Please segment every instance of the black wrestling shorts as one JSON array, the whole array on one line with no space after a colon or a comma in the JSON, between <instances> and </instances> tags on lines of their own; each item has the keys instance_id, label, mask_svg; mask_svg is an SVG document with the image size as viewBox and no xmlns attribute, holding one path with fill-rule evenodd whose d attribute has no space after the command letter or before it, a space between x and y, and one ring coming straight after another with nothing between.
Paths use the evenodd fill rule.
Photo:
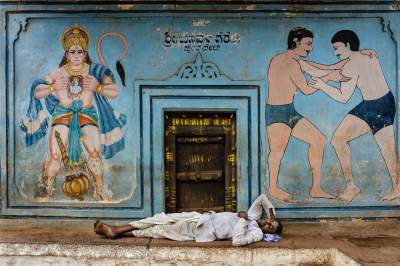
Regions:
<instances>
[{"instance_id":1,"label":"black wrestling shorts","mask_svg":"<svg viewBox=\"0 0 400 266\"><path fill-rule=\"evenodd\" d=\"M287 125L292 129L294 128L298 121L302 119L304 117L296 111L293 103L289 103L291 104L277 105L273 105L267 104L266 107L266 125L268 126L275 123L282 123Z\"/></svg>"},{"instance_id":2,"label":"black wrestling shorts","mask_svg":"<svg viewBox=\"0 0 400 266\"><path fill-rule=\"evenodd\" d=\"M394 97L390 90L386 95L374 100L364 100L348 113L361 119L367 123L371 129L373 134L377 133L378 131L387 126L393 125L396 112L396 105Z\"/></svg>"}]
</instances>

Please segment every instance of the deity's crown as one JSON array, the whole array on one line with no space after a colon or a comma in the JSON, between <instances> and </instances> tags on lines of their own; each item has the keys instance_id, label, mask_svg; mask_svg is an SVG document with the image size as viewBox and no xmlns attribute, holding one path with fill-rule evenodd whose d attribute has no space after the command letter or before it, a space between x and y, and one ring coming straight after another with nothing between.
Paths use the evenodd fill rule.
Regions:
<instances>
[{"instance_id":1,"label":"deity's crown","mask_svg":"<svg viewBox=\"0 0 400 266\"><path fill-rule=\"evenodd\" d=\"M84 28L77 24L75 24L64 31L61 36L60 41L65 51L69 50L70 47L74 45L78 45L82 47L86 52L88 48L90 40L89 35L89 34Z\"/></svg>"}]
</instances>

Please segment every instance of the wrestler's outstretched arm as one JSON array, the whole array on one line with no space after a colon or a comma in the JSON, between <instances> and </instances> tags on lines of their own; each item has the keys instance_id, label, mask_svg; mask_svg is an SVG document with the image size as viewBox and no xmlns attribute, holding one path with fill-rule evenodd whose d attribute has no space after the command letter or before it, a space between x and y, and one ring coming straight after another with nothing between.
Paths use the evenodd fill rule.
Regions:
<instances>
[{"instance_id":1,"label":"wrestler's outstretched arm","mask_svg":"<svg viewBox=\"0 0 400 266\"><path fill-rule=\"evenodd\" d=\"M311 65L306 61L299 59L299 63L301 67L302 71L312 76L313 77L318 77L323 78L321 79L325 82L331 81L330 80L338 82L342 82L350 80L350 78L349 77L345 77L341 72L342 71L341 69L335 70L323 70Z\"/></svg>"},{"instance_id":2,"label":"wrestler's outstretched arm","mask_svg":"<svg viewBox=\"0 0 400 266\"><path fill-rule=\"evenodd\" d=\"M307 61L300 59L298 61L301 67L302 71L314 77L322 77L328 75L333 70L329 70L321 69L311 64Z\"/></svg>"},{"instance_id":3,"label":"wrestler's outstretched arm","mask_svg":"<svg viewBox=\"0 0 400 266\"><path fill-rule=\"evenodd\" d=\"M337 62L338 63L330 64L330 65L318 63L301 59L299 59L299 63L300 63L303 70L307 73L311 75L311 76L320 77L325 76L323 75L314 75L306 71L306 69L312 69L312 71L325 70L338 70L343 68L345 64L349 62L349 59L345 59ZM364 55L368 56L372 59L373 58L377 58L377 52L372 49L362 49L364 50L360 50L360 53Z\"/></svg>"},{"instance_id":4,"label":"wrestler's outstretched arm","mask_svg":"<svg viewBox=\"0 0 400 266\"><path fill-rule=\"evenodd\" d=\"M289 65L288 70L292 81L299 90L304 94L308 95L313 93L317 91L317 89L308 85L306 80L301 69L300 65L297 61L294 63Z\"/></svg>"},{"instance_id":5,"label":"wrestler's outstretched arm","mask_svg":"<svg viewBox=\"0 0 400 266\"><path fill-rule=\"evenodd\" d=\"M301 60L305 64L309 65L309 67L313 67L322 70L331 70L329 71L341 69L343 68L345 64L349 62L349 59L345 59L338 62L334 64L329 65L318 63L312 61L308 61L301 59L299 59L299 61Z\"/></svg>"},{"instance_id":6,"label":"wrestler's outstretched arm","mask_svg":"<svg viewBox=\"0 0 400 266\"><path fill-rule=\"evenodd\" d=\"M353 71L346 71L346 76L350 77L351 79L347 81L343 82L341 82L340 87L339 89L329 85L329 84L325 83L321 78L313 77L309 82L310 86L311 86L324 92L333 99L341 103L345 103L350 99L353 94L356 87L358 78L358 74Z\"/></svg>"}]
</instances>

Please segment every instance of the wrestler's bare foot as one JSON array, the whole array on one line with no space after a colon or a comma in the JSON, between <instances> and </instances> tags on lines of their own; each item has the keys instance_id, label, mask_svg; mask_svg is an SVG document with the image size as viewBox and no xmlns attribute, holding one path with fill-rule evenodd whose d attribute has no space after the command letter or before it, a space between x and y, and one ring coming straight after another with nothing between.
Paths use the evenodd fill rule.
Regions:
<instances>
[{"instance_id":1,"label":"wrestler's bare foot","mask_svg":"<svg viewBox=\"0 0 400 266\"><path fill-rule=\"evenodd\" d=\"M332 199L336 198L336 197L326 192L320 187L313 187L310 192L310 197L315 198L319 198Z\"/></svg>"},{"instance_id":2,"label":"wrestler's bare foot","mask_svg":"<svg viewBox=\"0 0 400 266\"><path fill-rule=\"evenodd\" d=\"M98 231L96 233L103 235L110 239L116 239L117 237L117 236L114 232L112 226L102 223L100 223L98 227Z\"/></svg>"},{"instance_id":3,"label":"wrestler's bare foot","mask_svg":"<svg viewBox=\"0 0 400 266\"><path fill-rule=\"evenodd\" d=\"M396 199L396 198L400 198L400 187L396 187L398 188L393 189L390 193L384 196L381 200L386 200L390 201Z\"/></svg>"},{"instance_id":4,"label":"wrestler's bare foot","mask_svg":"<svg viewBox=\"0 0 400 266\"><path fill-rule=\"evenodd\" d=\"M351 184L350 186L349 184L345 192L338 197L338 199L344 201L348 202L352 201L354 197L358 195L360 193L360 189L354 184Z\"/></svg>"},{"instance_id":5,"label":"wrestler's bare foot","mask_svg":"<svg viewBox=\"0 0 400 266\"><path fill-rule=\"evenodd\" d=\"M292 199L292 195L288 193L276 186L271 186L269 190L269 194L270 194L277 199L284 201L290 201Z\"/></svg>"}]
</instances>

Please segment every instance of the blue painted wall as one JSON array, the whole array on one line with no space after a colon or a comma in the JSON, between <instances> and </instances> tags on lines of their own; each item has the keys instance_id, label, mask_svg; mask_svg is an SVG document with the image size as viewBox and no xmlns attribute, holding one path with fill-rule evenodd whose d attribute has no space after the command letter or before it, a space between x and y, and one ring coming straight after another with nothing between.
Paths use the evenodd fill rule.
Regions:
<instances>
[{"instance_id":1,"label":"blue painted wall","mask_svg":"<svg viewBox=\"0 0 400 266\"><path fill-rule=\"evenodd\" d=\"M162 112L169 109L188 110L193 106L200 110L241 110L237 125L246 129L239 141L242 154L237 163L243 166L237 206L244 209L258 193L267 191L269 180L266 161L268 150L265 119L265 105L267 94L267 71L270 59L276 54L285 51L288 32L296 26L306 27L314 33L313 50L307 59L328 64L336 61L330 41L333 34L341 29L352 29L360 38L360 48L370 48L377 52L387 82L397 101L398 87L398 50L397 39L400 25L397 11L387 6L376 6L375 13L351 11L364 6L353 5L350 10L325 13L322 8L317 13L297 12L283 13L284 6L271 6L276 12L258 11L241 13L228 6L224 13L190 12L171 13L166 7L152 7L150 12L144 12L145 6L127 7L125 11L113 5L109 12L96 11L94 6L83 6L90 11L86 13L69 12L75 7L67 5L50 7L22 5L18 7L11 5L0 5L1 17L0 43L2 64L0 68L1 176L1 215L29 215L91 217L138 218L163 210L162 151ZM108 31L121 33L128 39L128 54L122 61L126 74L126 87L122 86L114 64L123 48L117 38L111 38L104 40L103 49L107 63L116 76L116 82L120 89L120 96L111 102L115 109L127 115L127 123L124 129L125 149L110 160L104 160L104 186L114 198L115 202L97 202L89 195L82 201L70 200L59 191L64 177L57 177L57 192L51 199L43 201L35 198L35 189L41 179L42 167L47 151L47 137L29 148L25 145L23 132L18 128L29 104L29 91L33 80L44 76L51 69L57 66L64 53L59 41L62 32L73 24L80 24L91 34L89 53L94 62L100 62L94 45L101 34ZM274 201L281 217L293 218L354 217L370 217L399 216L399 199L391 201L379 201L380 197L391 190L391 181L376 143L370 133L354 140L351 144L353 155L353 177L362 190L361 195L349 203L324 199L308 199L308 192L311 186L311 174L307 158L307 145L295 139L290 140L280 171L279 185L295 195L296 202ZM309 96L297 93L294 100L297 110L315 124L327 138L322 171L322 186L336 196L345 190L345 182L337 157L329 141L342 118L362 100L358 91L346 105L338 104L320 91ZM183 64L195 62L197 51L186 52L184 47L168 47L164 44L166 31L170 34L195 33L214 34L230 32L240 37L240 42L214 43L216 51L201 51L202 59L217 66L221 77L216 79L197 79L183 80L175 76ZM172 102L162 95L177 96ZM221 97L217 103L212 103L213 97ZM243 87L238 89L229 89L234 85ZM335 11L335 7L328 6L330 10ZM154 106L140 105L150 103Z\"/></svg>"}]
</instances>

